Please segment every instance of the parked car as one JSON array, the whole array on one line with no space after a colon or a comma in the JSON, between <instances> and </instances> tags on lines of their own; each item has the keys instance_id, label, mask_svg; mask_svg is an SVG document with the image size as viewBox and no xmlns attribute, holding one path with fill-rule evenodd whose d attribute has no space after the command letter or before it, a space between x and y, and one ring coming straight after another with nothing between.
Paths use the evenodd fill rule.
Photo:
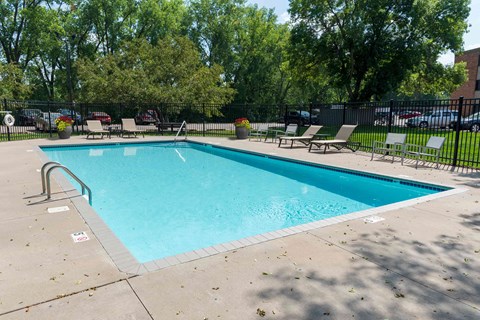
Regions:
<instances>
[{"instance_id":1,"label":"parked car","mask_svg":"<svg viewBox=\"0 0 480 320\"><path fill-rule=\"evenodd\" d=\"M63 115L68 116L73 119L76 124L80 124L82 123L82 119L81 114L73 110L67 109L58 109L57 111Z\"/></svg>"},{"instance_id":2,"label":"parked car","mask_svg":"<svg viewBox=\"0 0 480 320\"><path fill-rule=\"evenodd\" d=\"M157 112L154 110L150 109L148 110L142 111L138 113L135 117L135 120L136 124L143 125L155 124L159 122L159 118Z\"/></svg>"},{"instance_id":3,"label":"parked car","mask_svg":"<svg viewBox=\"0 0 480 320\"><path fill-rule=\"evenodd\" d=\"M452 122L456 121L458 115L458 111L452 110L434 110L436 111L427 112L421 116L416 116L418 117L411 118L406 121L406 125L409 127L432 128L445 128L449 127Z\"/></svg>"},{"instance_id":4,"label":"parked car","mask_svg":"<svg viewBox=\"0 0 480 320\"><path fill-rule=\"evenodd\" d=\"M422 113L417 111L402 111L398 113L398 117L401 119L408 119L420 116L422 115Z\"/></svg>"},{"instance_id":5,"label":"parked car","mask_svg":"<svg viewBox=\"0 0 480 320\"><path fill-rule=\"evenodd\" d=\"M472 132L480 132L480 112L478 112L473 114L462 119L460 123L460 130L468 130ZM455 129L456 127L457 121L454 121L450 123L450 127L451 129Z\"/></svg>"},{"instance_id":6,"label":"parked car","mask_svg":"<svg viewBox=\"0 0 480 320\"><path fill-rule=\"evenodd\" d=\"M100 120L102 124L107 124L107 125L111 124L111 116L104 112L91 112L87 114L86 120Z\"/></svg>"},{"instance_id":7,"label":"parked car","mask_svg":"<svg viewBox=\"0 0 480 320\"><path fill-rule=\"evenodd\" d=\"M57 127L55 123L55 120L62 115L61 113L47 112L42 112L35 118L34 125L36 130L44 131L57 130Z\"/></svg>"},{"instance_id":8,"label":"parked car","mask_svg":"<svg viewBox=\"0 0 480 320\"><path fill-rule=\"evenodd\" d=\"M301 126L308 124L314 124L318 123L318 119L317 116L313 115L310 118L310 113L306 111L294 110L296 111L291 111L286 114L284 118L284 121L286 125L293 123L295 123Z\"/></svg>"},{"instance_id":9,"label":"parked car","mask_svg":"<svg viewBox=\"0 0 480 320\"><path fill-rule=\"evenodd\" d=\"M391 113L382 111L383 112L376 112L374 116L374 125L385 125L388 123L390 114Z\"/></svg>"},{"instance_id":10,"label":"parked car","mask_svg":"<svg viewBox=\"0 0 480 320\"><path fill-rule=\"evenodd\" d=\"M29 126L33 126L35 121L35 118L43 112L39 109L20 109L18 113L15 118L18 125Z\"/></svg>"}]
</instances>

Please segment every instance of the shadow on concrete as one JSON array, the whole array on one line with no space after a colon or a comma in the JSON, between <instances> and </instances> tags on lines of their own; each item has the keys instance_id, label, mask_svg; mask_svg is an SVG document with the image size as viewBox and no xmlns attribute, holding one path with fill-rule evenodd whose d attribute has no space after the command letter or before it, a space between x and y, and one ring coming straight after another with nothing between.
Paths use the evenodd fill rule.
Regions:
<instances>
[{"instance_id":1,"label":"shadow on concrete","mask_svg":"<svg viewBox=\"0 0 480 320\"><path fill-rule=\"evenodd\" d=\"M475 247L475 241L463 241L464 234L454 231L455 235L440 235L428 243L399 237L395 229L387 228L381 233L362 234L353 241L341 247L322 238L318 238L341 250L349 261L350 270L338 270L338 275L331 275L333 270L316 272L322 268L322 259L328 261L329 257L316 257L315 268L309 267L313 261L297 261L296 266L275 270L270 276L274 283L268 288L254 293L256 299L266 305L273 301L282 306L278 311L265 309L266 315L276 319L296 319L300 320L325 319L480 319L480 247ZM462 225L474 231L478 231L480 224L480 212L472 215L465 216ZM349 265L343 260L342 266ZM456 230L454 225L451 230Z\"/></svg>"}]
</instances>

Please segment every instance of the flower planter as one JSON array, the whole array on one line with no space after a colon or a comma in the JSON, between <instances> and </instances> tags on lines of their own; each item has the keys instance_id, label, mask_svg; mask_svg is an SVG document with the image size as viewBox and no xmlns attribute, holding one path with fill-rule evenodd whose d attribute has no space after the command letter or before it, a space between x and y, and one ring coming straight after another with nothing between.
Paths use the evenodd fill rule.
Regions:
<instances>
[{"instance_id":1,"label":"flower planter","mask_svg":"<svg viewBox=\"0 0 480 320\"><path fill-rule=\"evenodd\" d=\"M248 129L245 127L236 127L235 130L235 132L237 139L247 139L248 137Z\"/></svg>"},{"instance_id":2,"label":"flower planter","mask_svg":"<svg viewBox=\"0 0 480 320\"><path fill-rule=\"evenodd\" d=\"M72 131L72 126L66 126L64 130L60 131L58 131L58 135L60 139L66 139L70 138Z\"/></svg>"}]
</instances>

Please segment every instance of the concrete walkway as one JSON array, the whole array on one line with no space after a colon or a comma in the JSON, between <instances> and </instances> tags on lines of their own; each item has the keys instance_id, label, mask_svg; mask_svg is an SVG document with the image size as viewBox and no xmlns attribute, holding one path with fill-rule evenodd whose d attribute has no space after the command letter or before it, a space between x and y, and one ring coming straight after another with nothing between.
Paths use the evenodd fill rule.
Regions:
<instances>
[{"instance_id":1,"label":"concrete walkway","mask_svg":"<svg viewBox=\"0 0 480 320\"><path fill-rule=\"evenodd\" d=\"M346 152L308 153L306 148L278 148L274 143L218 138L189 138L194 140L325 164L465 188L466 192L379 214L386 220L369 225L360 219L320 228L170 267L138 276L120 272L82 218L74 204L55 182L53 201L43 202L39 169L43 162L36 146L65 143L59 140L36 140L0 143L0 319L293 319L480 319L480 172L467 169L435 168L429 165L415 169L412 162L402 166L381 160L370 161L369 154ZM158 138L87 140L83 137L72 137L67 143L129 142L162 139ZM73 243L71 233L85 230L91 239L85 242ZM47 208L68 206L70 211L49 213Z\"/></svg>"}]
</instances>

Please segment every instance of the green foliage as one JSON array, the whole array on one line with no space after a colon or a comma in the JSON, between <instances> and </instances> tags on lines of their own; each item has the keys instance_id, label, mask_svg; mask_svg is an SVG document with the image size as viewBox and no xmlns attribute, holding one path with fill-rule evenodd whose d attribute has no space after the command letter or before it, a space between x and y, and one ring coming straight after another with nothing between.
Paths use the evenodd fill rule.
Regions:
<instances>
[{"instance_id":1,"label":"green foliage","mask_svg":"<svg viewBox=\"0 0 480 320\"><path fill-rule=\"evenodd\" d=\"M24 99L28 98L31 92L32 87L25 84L23 72L19 66L13 63L7 64L0 64L0 99Z\"/></svg>"},{"instance_id":2,"label":"green foliage","mask_svg":"<svg viewBox=\"0 0 480 320\"><path fill-rule=\"evenodd\" d=\"M141 102L176 102L190 104L198 104L207 103L222 104L230 102L235 91L221 82L222 68L218 65L212 65L209 69L201 63L198 52L192 42L183 37L174 37L160 40L157 45L151 45L145 40L136 40L125 44L115 53L100 57L93 61L86 59L80 59L76 65L80 82L82 101L93 102L125 102L130 103Z\"/></svg>"},{"instance_id":3,"label":"green foliage","mask_svg":"<svg viewBox=\"0 0 480 320\"><path fill-rule=\"evenodd\" d=\"M346 90L350 101L367 101L371 99L379 99L386 93L397 89L400 84L421 61L435 59L446 50L461 50L462 36L467 27L466 21L469 11L469 0L409 0L405 1L387 0L292 0L290 11L293 23L292 38L294 57L303 54L305 62L316 65L323 70L333 86Z\"/></svg>"},{"instance_id":4,"label":"green foliage","mask_svg":"<svg viewBox=\"0 0 480 320\"><path fill-rule=\"evenodd\" d=\"M272 10L260 9L256 6L246 6L244 0L192 0L189 7L189 24L188 35L197 45L202 54L202 59L207 66L216 63L222 65L225 71L224 77L237 91L235 102L243 103L272 104L284 103L290 86L290 72L288 65L286 49L289 45L289 31L287 25L277 24L277 18Z\"/></svg>"},{"instance_id":5,"label":"green foliage","mask_svg":"<svg viewBox=\"0 0 480 320\"><path fill-rule=\"evenodd\" d=\"M427 63L422 63L416 67L402 83L398 90L399 98L404 99L444 99L449 98L453 92L467 80L466 62L461 62L451 66L444 66L436 61L429 64Z\"/></svg>"},{"instance_id":6,"label":"green foliage","mask_svg":"<svg viewBox=\"0 0 480 320\"><path fill-rule=\"evenodd\" d=\"M293 21L290 25L279 23L273 11L248 4L247 0L73 0L69 1L47 0L32 1L0 0L0 63L15 65L21 72L2 78L3 83L15 78L2 92L9 96L47 100L99 100L106 101L106 97L119 99L119 95L111 92L109 85L112 81L121 89L121 98L130 101L168 99L172 101L232 101L231 88L235 90L233 102L264 105L273 104L368 100L385 98L387 93L399 97L444 96L459 84L463 77L460 67L442 68L434 63L439 55L447 50L458 51L462 45L462 36L465 31L469 0L292 0L290 9ZM188 59L181 63L157 55L158 64L149 61L132 43L141 43L141 50L147 51L145 42L158 50L157 44L168 44L163 50L171 55L172 42L181 42L179 36L186 36L194 43L198 52L194 58L188 45L188 54L180 54L177 58ZM175 84L163 83L166 76L166 69L177 77ZM90 71L95 69L91 61L101 62L105 70L96 74ZM82 68L82 83L78 79L77 68ZM90 82L104 89L96 92ZM186 90L175 88L180 82ZM143 57L140 65L135 57ZM179 70L171 71L172 64ZM196 72L187 73L189 67ZM158 80L149 79L153 74Z\"/></svg>"}]
</instances>

